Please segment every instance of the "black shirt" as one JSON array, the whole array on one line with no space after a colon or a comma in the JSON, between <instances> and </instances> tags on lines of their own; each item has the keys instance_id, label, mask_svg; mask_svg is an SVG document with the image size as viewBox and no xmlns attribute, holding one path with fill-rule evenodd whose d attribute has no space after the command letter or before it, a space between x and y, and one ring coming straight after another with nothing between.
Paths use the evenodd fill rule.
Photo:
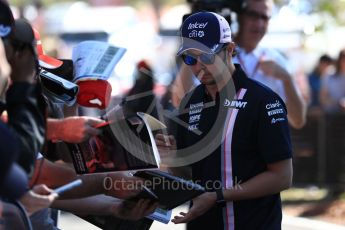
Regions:
<instances>
[{"instance_id":1,"label":"black shirt","mask_svg":"<svg viewBox=\"0 0 345 230\"><path fill-rule=\"evenodd\" d=\"M204 85L199 85L182 100L180 110L180 124L177 133L177 142L179 159L192 167L193 180L211 191L221 187L229 189L240 189L240 184L265 171L268 164L292 158L290 135L285 104L279 96L267 87L247 77L239 65L235 65L236 69L231 80L216 96L215 101L209 96ZM205 226L212 226L212 229L280 229L282 217L280 195L276 194L255 199L231 202L227 202L227 208L213 208L188 224L188 229L201 229Z\"/></svg>"},{"instance_id":2,"label":"black shirt","mask_svg":"<svg viewBox=\"0 0 345 230\"><path fill-rule=\"evenodd\" d=\"M18 148L19 154L17 162L28 174L32 173L37 154L41 149L45 139L45 130L46 126L45 113L45 104L42 97L40 84L32 84L25 82L14 82L9 88L6 93L6 106L2 105L0 113L1 115L3 109L6 109L8 114L8 126L14 133L18 139Z\"/></svg>"}]
</instances>

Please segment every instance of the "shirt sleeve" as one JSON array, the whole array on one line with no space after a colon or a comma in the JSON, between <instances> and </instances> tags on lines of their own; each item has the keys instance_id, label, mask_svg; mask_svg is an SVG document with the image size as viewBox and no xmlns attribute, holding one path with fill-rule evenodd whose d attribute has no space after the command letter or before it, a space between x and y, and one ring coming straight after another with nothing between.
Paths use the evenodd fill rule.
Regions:
<instances>
[{"instance_id":1,"label":"shirt sleeve","mask_svg":"<svg viewBox=\"0 0 345 230\"><path fill-rule=\"evenodd\" d=\"M11 131L4 123L0 121L0 189L2 186L3 180L9 169L12 163L13 162L14 162L17 157L18 151L17 144L17 140L15 136Z\"/></svg>"},{"instance_id":2,"label":"shirt sleeve","mask_svg":"<svg viewBox=\"0 0 345 230\"><path fill-rule=\"evenodd\" d=\"M259 106L258 142L259 150L264 160L268 164L287 159L292 158L291 141L290 132L287 117L287 112L286 107L284 103L281 98L277 95L272 93L272 94L265 97L262 101Z\"/></svg>"},{"instance_id":3,"label":"shirt sleeve","mask_svg":"<svg viewBox=\"0 0 345 230\"><path fill-rule=\"evenodd\" d=\"M8 125L19 139L18 145L19 149L19 154L17 162L27 173L31 173L36 159L37 154L42 148L45 138L45 128L46 124L45 117L45 104L43 100L40 87L36 84L31 84L24 82L16 82L10 86L7 92L6 102L8 115Z\"/></svg>"}]
</instances>

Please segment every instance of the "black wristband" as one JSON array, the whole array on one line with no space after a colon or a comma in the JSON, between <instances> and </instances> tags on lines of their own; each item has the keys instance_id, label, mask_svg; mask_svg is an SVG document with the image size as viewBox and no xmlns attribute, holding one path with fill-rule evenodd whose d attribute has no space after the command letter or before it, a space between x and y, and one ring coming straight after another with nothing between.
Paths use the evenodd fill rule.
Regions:
<instances>
[{"instance_id":1,"label":"black wristband","mask_svg":"<svg viewBox=\"0 0 345 230\"><path fill-rule=\"evenodd\" d=\"M223 189L217 189L216 192L217 198L216 203L218 207L225 207L226 203L225 198L224 200Z\"/></svg>"}]
</instances>

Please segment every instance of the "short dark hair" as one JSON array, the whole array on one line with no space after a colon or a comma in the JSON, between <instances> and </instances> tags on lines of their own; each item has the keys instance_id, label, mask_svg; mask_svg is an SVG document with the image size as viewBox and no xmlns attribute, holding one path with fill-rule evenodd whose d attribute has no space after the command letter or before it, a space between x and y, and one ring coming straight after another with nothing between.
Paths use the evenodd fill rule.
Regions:
<instances>
[{"instance_id":1,"label":"short dark hair","mask_svg":"<svg viewBox=\"0 0 345 230\"><path fill-rule=\"evenodd\" d=\"M332 63L334 61L328 54L324 54L320 56L319 61L319 62L323 62Z\"/></svg>"}]
</instances>

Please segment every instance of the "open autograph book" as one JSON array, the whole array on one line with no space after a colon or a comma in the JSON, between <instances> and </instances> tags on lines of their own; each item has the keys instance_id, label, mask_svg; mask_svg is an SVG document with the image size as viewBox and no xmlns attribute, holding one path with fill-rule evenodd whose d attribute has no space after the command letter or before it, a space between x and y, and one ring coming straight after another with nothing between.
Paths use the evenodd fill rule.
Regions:
<instances>
[{"instance_id":1,"label":"open autograph book","mask_svg":"<svg viewBox=\"0 0 345 230\"><path fill-rule=\"evenodd\" d=\"M114 122L107 122L98 126L100 134L91 138L84 142L77 144L67 144L70 151L75 169L78 174L98 173L116 171L129 171L147 169L159 169L160 158L153 134L154 131L166 128L164 124L148 114L139 112L134 116L121 119Z\"/></svg>"},{"instance_id":2,"label":"open autograph book","mask_svg":"<svg viewBox=\"0 0 345 230\"><path fill-rule=\"evenodd\" d=\"M75 169L78 174L87 174L117 171L135 171L134 176L143 178L145 182L145 189L135 198L138 199L144 198L159 202L159 208L149 217L164 223L170 222L171 210L184 203L205 192L204 188L197 184L172 175L159 170L160 163L160 159L153 133L155 131L166 128L165 125L150 115L143 113L137 113L137 115L117 120L116 122L108 122L99 126L101 133L97 136L90 138L89 140L79 144L68 144Z\"/></svg>"}]
</instances>

